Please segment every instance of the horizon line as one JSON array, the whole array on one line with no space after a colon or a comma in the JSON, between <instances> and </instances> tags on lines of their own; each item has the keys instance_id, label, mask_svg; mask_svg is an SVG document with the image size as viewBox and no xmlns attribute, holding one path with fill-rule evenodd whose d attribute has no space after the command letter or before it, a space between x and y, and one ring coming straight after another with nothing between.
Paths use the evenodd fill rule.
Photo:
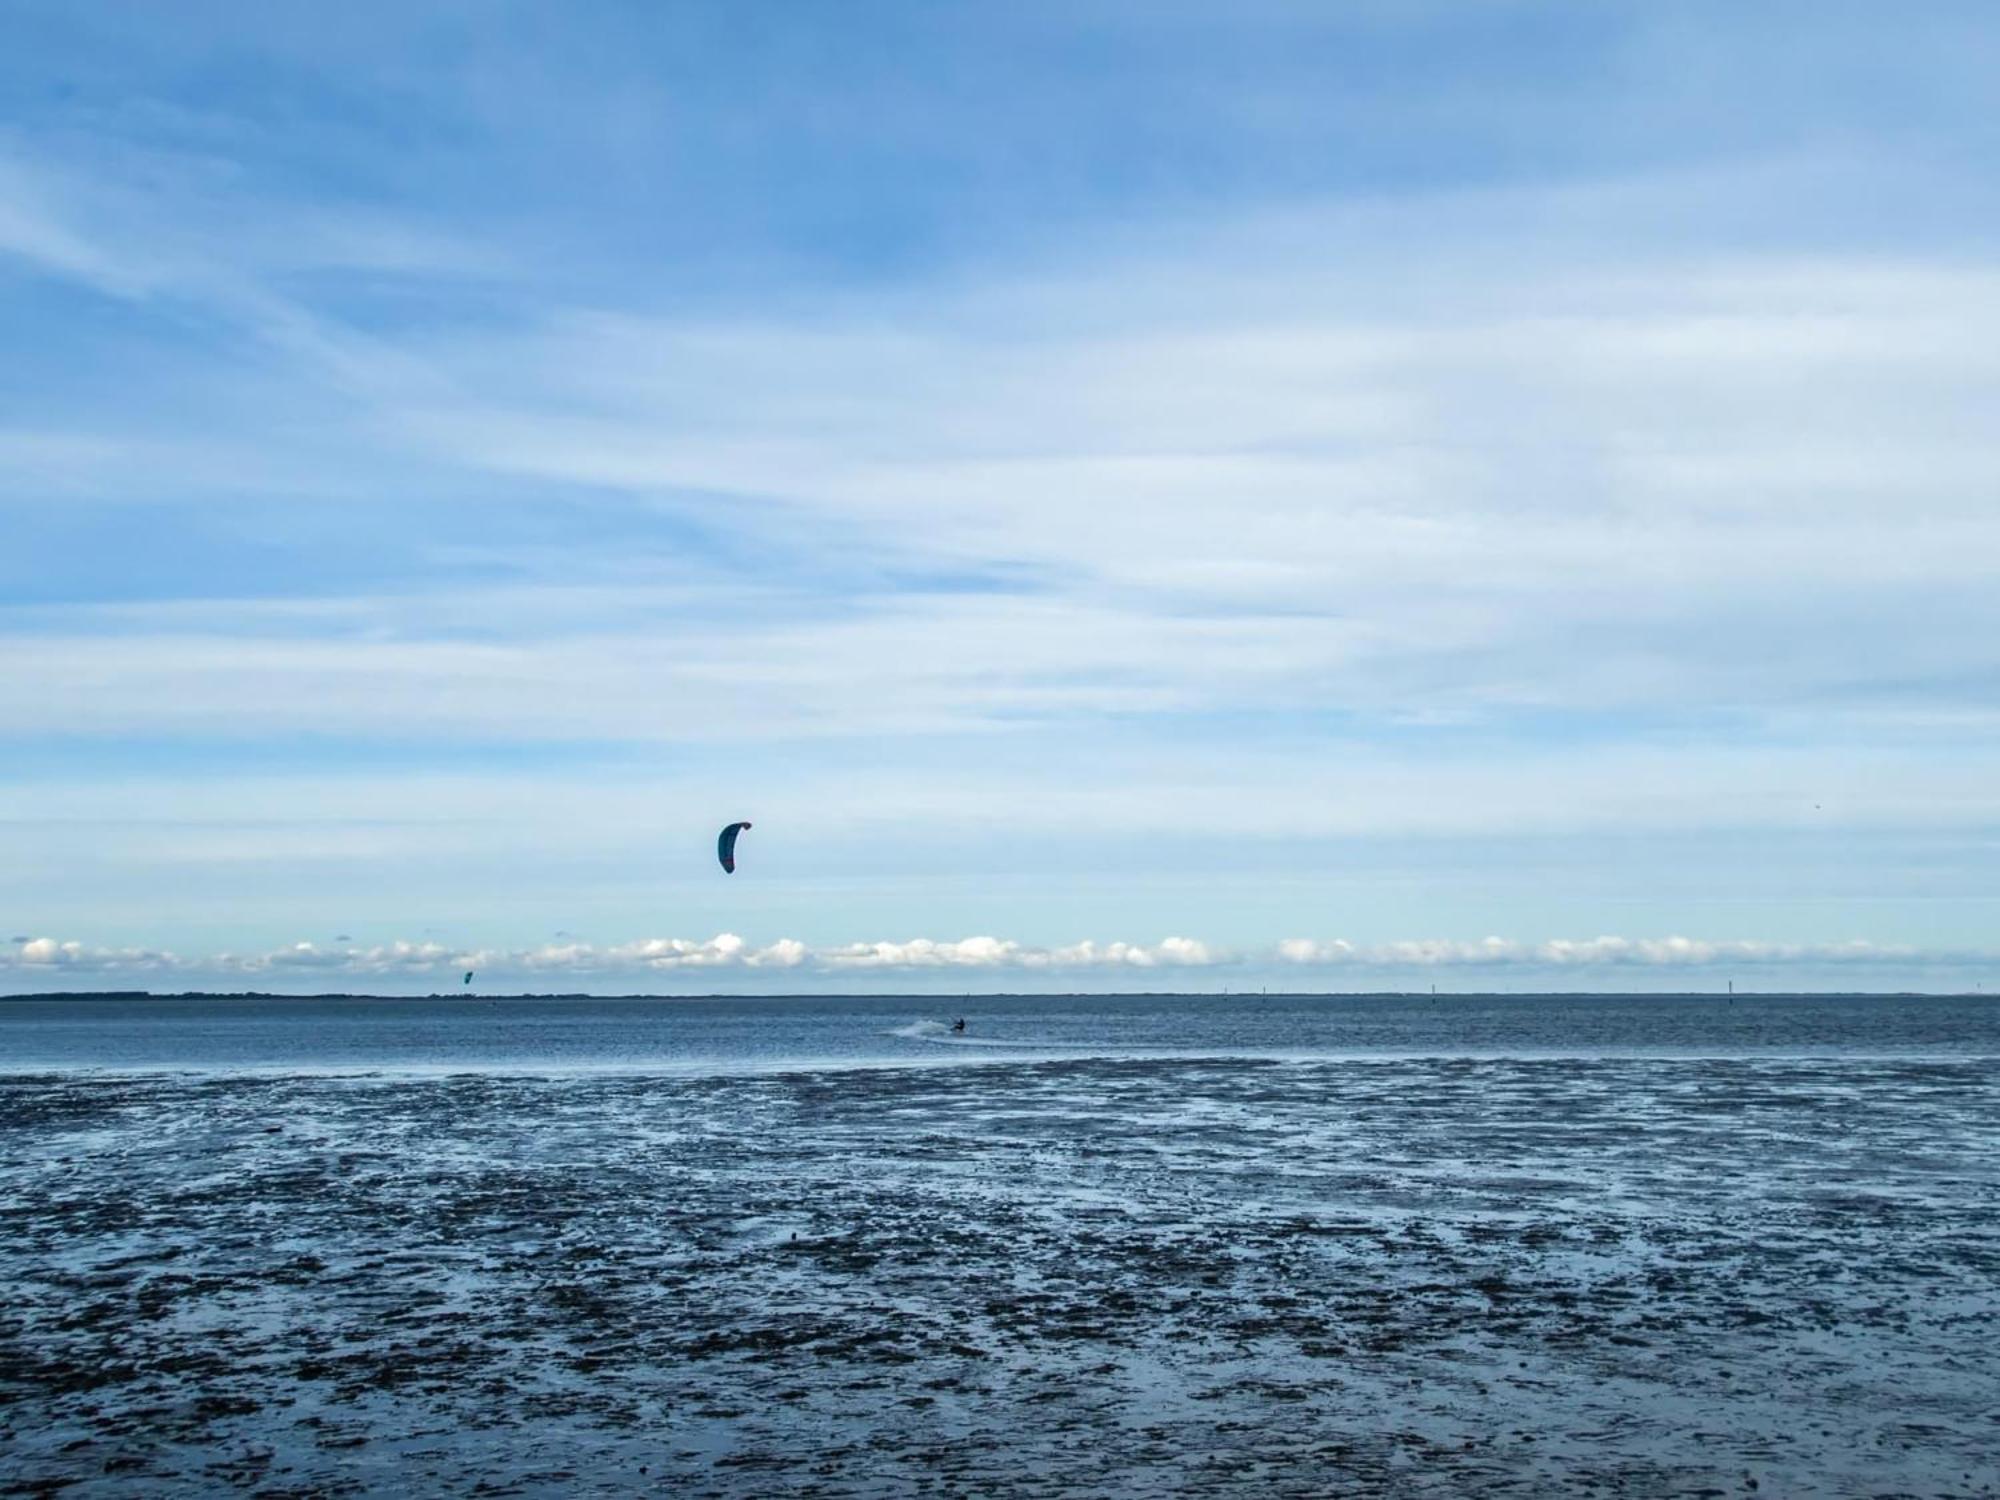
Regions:
<instances>
[{"instance_id":1,"label":"horizon line","mask_svg":"<svg viewBox=\"0 0 2000 1500\"><path fill-rule=\"evenodd\" d=\"M1581 998L1626 999L2000 999L2000 993L1975 989L1817 990L1783 989L1724 990L1566 989L1530 990L1276 990L1243 988L1226 990L870 991L816 991L596 992L576 990L482 992L445 989L421 993L349 990L294 992L263 990L85 990L0 993L0 1002L130 999L359 999L479 1001L556 999L693 1001L834 1000L942 1001L1073 998L1099 1000L1112 999L1494 999Z\"/></svg>"}]
</instances>

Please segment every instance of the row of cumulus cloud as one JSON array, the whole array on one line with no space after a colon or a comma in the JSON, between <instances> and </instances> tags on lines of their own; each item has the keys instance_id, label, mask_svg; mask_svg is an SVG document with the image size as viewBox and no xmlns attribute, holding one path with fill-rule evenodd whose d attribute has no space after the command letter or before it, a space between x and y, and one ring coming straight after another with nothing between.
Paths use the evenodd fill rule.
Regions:
<instances>
[{"instance_id":1,"label":"row of cumulus cloud","mask_svg":"<svg viewBox=\"0 0 2000 1500\"><path fill-rule=\"evenodd\" d=\"M1379 944L1289 938L1271 948L1231 949L1173 936L1154 944L1084 942L1046 948L983 935L951 941L921 939L814 947L789 938L758 947L731 933L707 939L653 938L607 946L570 942L520 949L469 949L428 942L401 941L370 946L299 943L267 952L193 957L147 948L98 946L44 937L20 938L0 950L0 970L175 971L251 974L315 971L360 974L446 974L464 970L589 974L737 968L827 972L961 968L1023 970L1193 968L1237 966L1437 968L1524 965L1587 966L1679 966L1816 962L1869 964L1958 957L1859 941L1829 944L1609 936L1525 942L1510 939L1401 941Z\"/></svg>"}]
</instances>

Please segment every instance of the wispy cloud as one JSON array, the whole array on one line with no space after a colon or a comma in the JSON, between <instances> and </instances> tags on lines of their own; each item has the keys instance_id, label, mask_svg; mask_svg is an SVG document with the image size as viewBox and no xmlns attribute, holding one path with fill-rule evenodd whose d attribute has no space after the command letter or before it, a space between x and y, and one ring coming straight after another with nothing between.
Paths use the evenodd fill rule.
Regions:
<instances>
[{"instance_id":1,"label":"wispy cloud","mask_svg":"<svg viewBox=\"0 0 2000 1500\"><path fill-rule=\"evenodd\" d=\"M499 735L622 737L936 732L1009 718L1217 712L1331 702L1358 713L1660 710L1896 719L1976 709L1999 622L1980 560L2000 545L1987 495L2000 479L2000 452L1982 420L2000 386L2000 281L1951 267L1860 263L1660 267L1652 277L1484 279L1452 323L1315 304L1307 285L1283 327L1238 319L1191 267L1184 298L1216 326L1156 333L1150 303L1080 343L1039 316L1023 332L884 339L866 321L819 332L594 320L553 339L528 331L452 349L378 338L336 359L388 424L442 469L674 503L724 529L732 511L771 505L864 535L916 565L1034 579L1033 588L981 596L902 586L831 592L736 562L711 575L727 600L701 619L668 609L621 619L621 589L569 587L573 618L558 626L429 562L424 602L381 599L358 633L244 610L208 625L128 614L132 633L42 617L7 707L22 732L185 732L239 704L259 731L378 732L384 722ZM13 444L37 467L103 469L102 440L24 433ZM59 688L81 678L104 684L88 698ZM540 711L557 682L565 712Z\"/></svg>"}]
</instances>

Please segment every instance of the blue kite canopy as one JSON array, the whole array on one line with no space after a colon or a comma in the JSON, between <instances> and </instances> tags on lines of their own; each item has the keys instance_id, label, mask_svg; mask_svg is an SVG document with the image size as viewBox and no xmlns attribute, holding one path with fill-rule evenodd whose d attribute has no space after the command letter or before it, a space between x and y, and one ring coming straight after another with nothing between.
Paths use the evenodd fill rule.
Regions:
<instances>
[{"instance_id":1,"label":"blue kite canopy","mask_svg":"<svg viewBox=\"0 0 2000 1500\"><path fill-rule=\"evenodd\" d=\"M726 873L735 873L735 848L739 834L753 825L747 821L741 821L725 826L718 837L717 854L720 864Z\"/></svg>"}]
</instances>

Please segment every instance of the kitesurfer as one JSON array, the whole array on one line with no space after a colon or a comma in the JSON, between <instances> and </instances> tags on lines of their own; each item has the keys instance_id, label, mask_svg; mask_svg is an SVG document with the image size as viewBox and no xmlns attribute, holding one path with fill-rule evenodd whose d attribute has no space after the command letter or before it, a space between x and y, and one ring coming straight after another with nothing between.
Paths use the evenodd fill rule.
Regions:
<instances>
[{"instance_id":1,"label":"kitesurfer","mask_svg":"<svg viewBox=\"0 0 2000 1500\"><path fill-rule=\"evenodd\" d=\"M955 1019L950 1031L961 1034L965 1032L966 1028L966 1022L963 1017Z\"/></svg>"}]
</instances>

